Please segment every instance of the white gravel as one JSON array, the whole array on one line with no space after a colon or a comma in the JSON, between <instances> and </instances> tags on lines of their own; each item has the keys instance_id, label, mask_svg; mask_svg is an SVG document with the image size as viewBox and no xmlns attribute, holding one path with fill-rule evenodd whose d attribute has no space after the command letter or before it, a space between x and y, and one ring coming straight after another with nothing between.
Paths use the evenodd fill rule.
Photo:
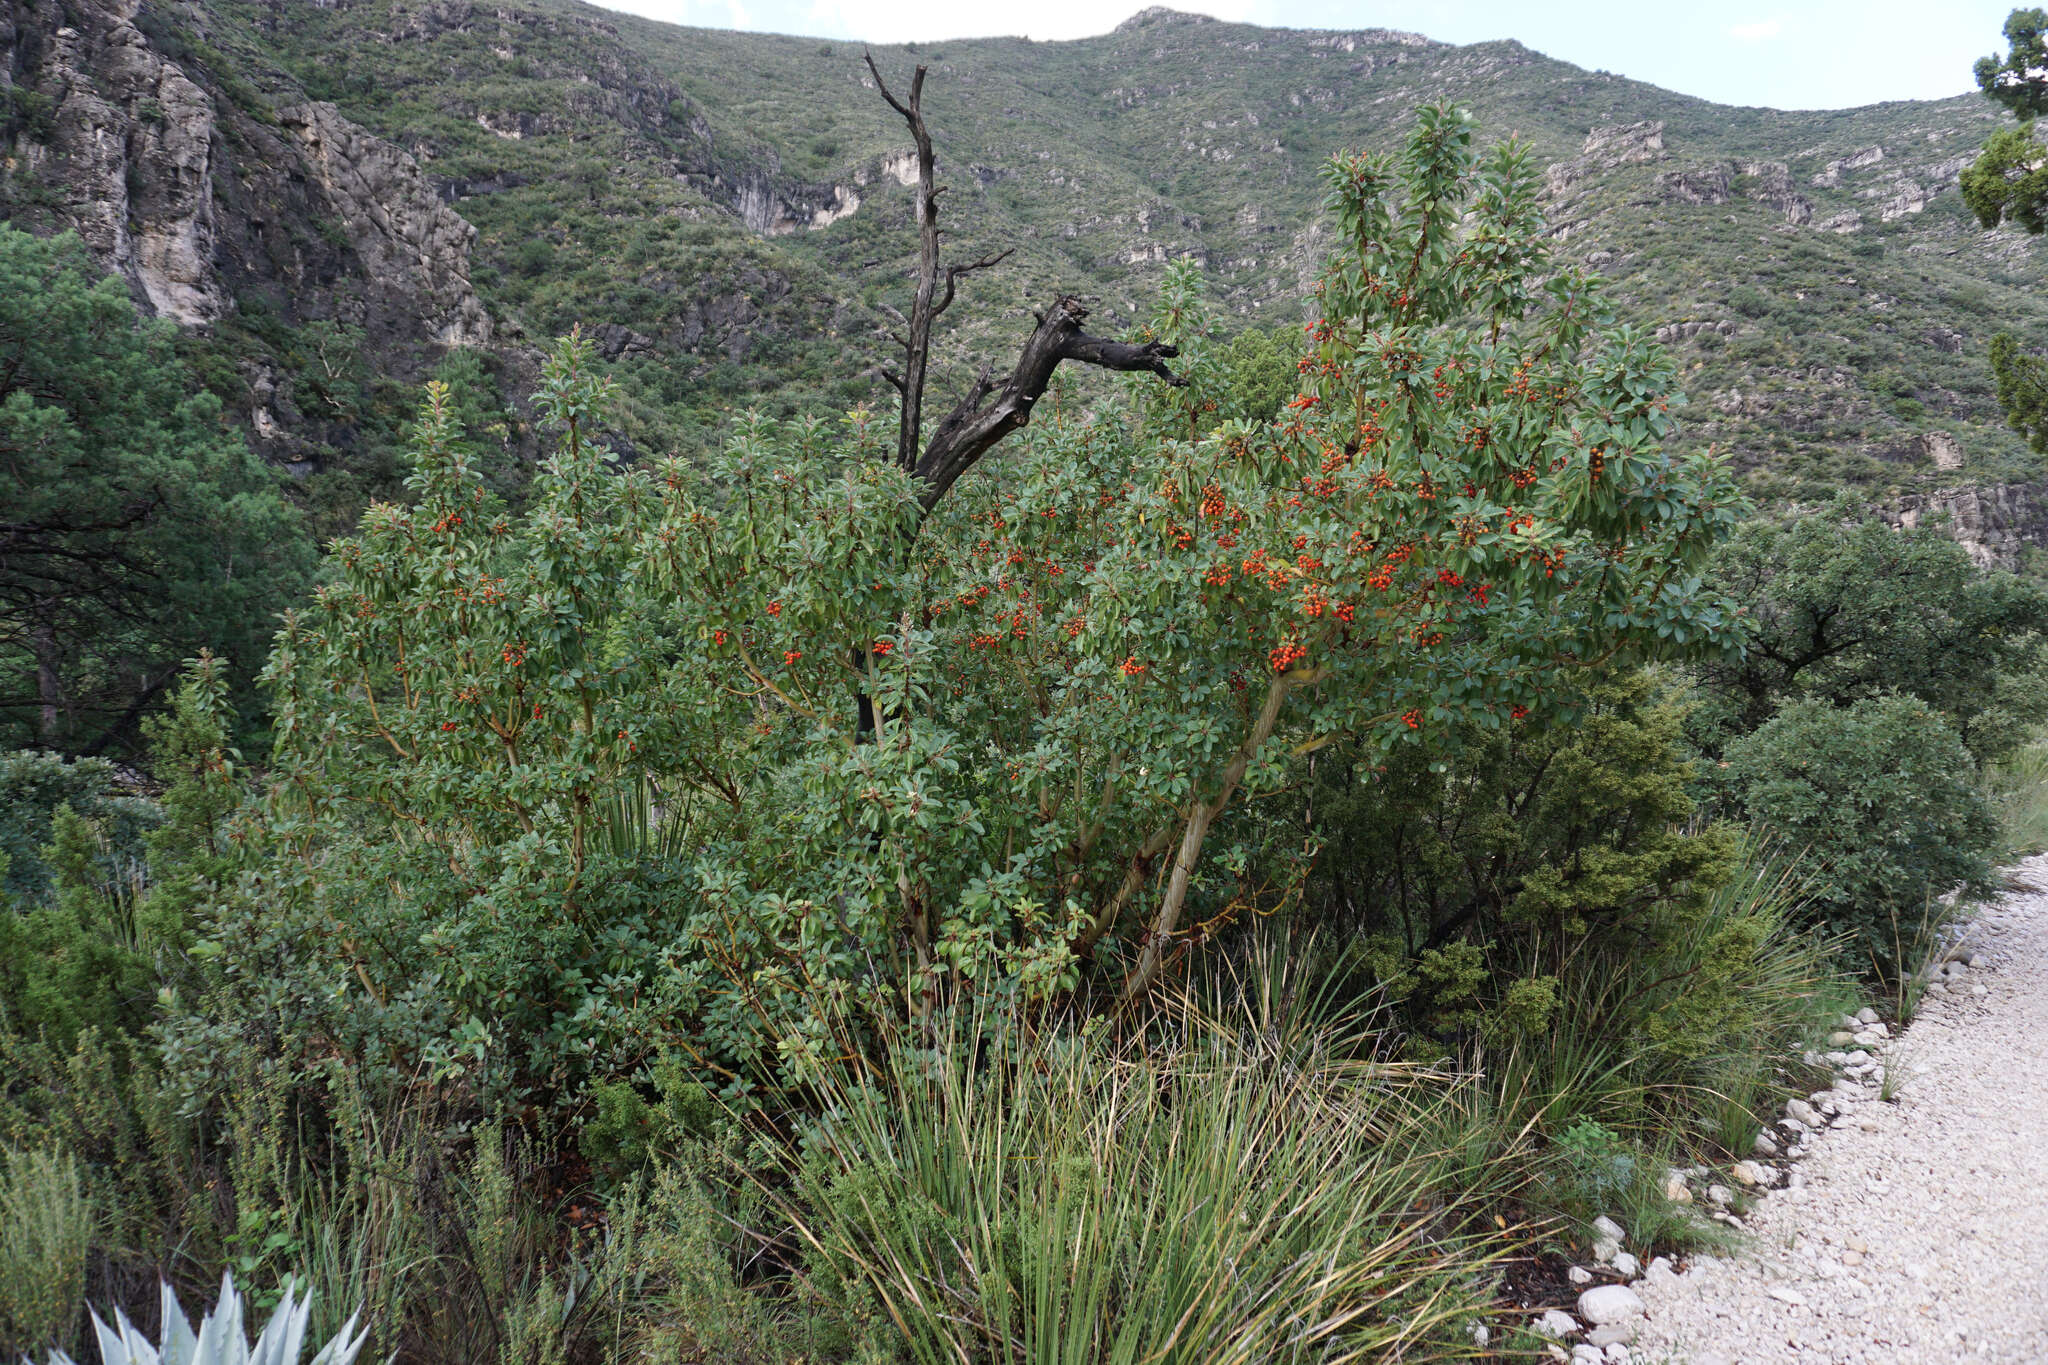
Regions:
<instances>
[{"instance_id":1,"label":"white gravel","mask_svg":"<svg viewBox=\"0 0 2048 1365\"><path fill-rule=\"evenodd\" d=\"M1682 1277L1637 1285L1649 1309L1629 1358L1706 1365L1899 1365L1951 1361L2048 1362L2048 889L2011 893L1981 913L1971 936L1984 946L1984 959L1946 994L1930 994L1903 1039L1884 1044L1883 1060L1906 1076L1895 1103L1882 1102L1873 1084L1791 1169L1804 1177L1804 1186L1770 1193L1746 1221L1753 1235L1746 1252L1729 1261L1700 1258ZM2048 888L2048 855L2012 869L2018 882Z\"/></svg>"}]
</instances>

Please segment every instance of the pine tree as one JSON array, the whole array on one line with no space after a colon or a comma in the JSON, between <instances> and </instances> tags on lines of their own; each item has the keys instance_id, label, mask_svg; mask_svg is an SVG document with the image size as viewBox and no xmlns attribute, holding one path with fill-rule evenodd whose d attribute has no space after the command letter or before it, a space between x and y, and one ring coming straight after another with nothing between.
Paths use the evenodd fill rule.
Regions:
<instances>
[{"instance_id":1,"label":"pine tree","mask_svg":"<svg viewBox=\"0 0 2048 1365\"><path fill-rule=\"evenodd\" d=\"M120 280L99 276L76 238L40 239L0 223L0 500L8 507L0 543L0 741L89 754L132 743L140 716L175 682L181 660L209 644L251 678L268 644L274 608L298 593L311 564L311 548L300 518L283 497L280 480L224 421L218 399L194 391L173 350L169 327L141 321Z\"/></svg>"}]
</instances>

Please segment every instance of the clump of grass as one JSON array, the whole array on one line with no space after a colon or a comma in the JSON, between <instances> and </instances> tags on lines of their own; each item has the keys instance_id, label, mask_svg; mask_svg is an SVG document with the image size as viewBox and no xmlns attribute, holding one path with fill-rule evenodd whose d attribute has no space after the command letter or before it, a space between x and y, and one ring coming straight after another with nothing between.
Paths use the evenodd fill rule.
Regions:
<instances>
[{"instance_id":1,"label":"clump of grass","mask_svg":"<svg viewBox=\"0 0 2048 1365\"><path fill-rule=\"evenodd\" d=\"M1753 840L1743 848L1734 874L1702 912L1648 926L1640 944L1586 948L1545 965L1557 981L1557 1006L1544 1030L1477 1048L1470 1069L1500 1131L1528 1134L1541 1158L1520 1157L1529 1175L1524 1202L1557 1221L1582 1253L1591 1221L1604 1214L1623 1223L1633 1249L1720 1249L1729 1236L1690 1208L1663 1197L1667 1170L1743 1154L1784 1099L1812 1087L1800 1055L1822 1039L1836 1015L1856 1005L1854 985L1839 968L1840 942L1798 927L1802 885L1792 866Z\"/></svg>"},{"instance_id":2,"label":"clump of grass","mask_svg":"<svg viewBox=\"0 0 2048 1365\"><path fill-rule=\"evenodd\" d=\"M1882 1058L1880 1089L1880 1099L1887 1103L1895 1101L1908 1081L1907 1066L1907 1053L1902 1043L1896 1043L1886 1050Z\"/></svg>"},{"instance_id":3,"label":"clump of grass","mask_svg":"<svg viewBox=\"0 0 2048 1365\"><path fill-rule=\"evenodd\" d=\"M824 1078L825 1115L772 1201L800 1242L814 1292L902 1340L912 1361L1125 1362L1455 1358L1471 1354L1470 1326L1485 1309L1488 1264L1508 1250L1507 1235L1482 1219L1462 1153L1440 1139L1460 1127L1444 1076L1375 1059L1356 1019L1305 1023L1273 1012L1257 991L1234 1019L1186 1003L1137 1039L1099 1028L978 1039L962 1020L928 1045L897 1036L874 1065Z\"/></svg>"},{"instance_id":4,"label":"clump of grass","mask_svg":"<svg viewBox=\"0 0 2048 1365\"><path fill-rule=\"evenodd\" d=\"M1959 917L1960 905L1955 898L1929 899L1919 914L1901 922L1895 907L1890 911L1890 928L1894 946L1892 959L1900 968L1890 979L1879 977L1889 986L1893 1015L1901 1027L1912 1021L1949 943L1949 930Z\"/></svg>"},{"instance_id":5,"label":"clump of grass","mask_svg":"<svg viewBox=\"0 0 2048 1365\"><path fill-rule=\"evenodd\" d=\"M1654 967L1660 976L1641 985L1646 1034L1655 1045L1644 1066L1645 1083L1657 1089L1663 1122L1682 1137L1706 1138L1730 1155L1746 1155L1757 1134L1785 1099L1808 1088L1814 1077L1799 1059L1824 1041L1836 1018L1860 1004L1858 986L1841 965L1847 936L1801 929L1808 888L1794 859L1778 855L1754 835L1744 845L1735 873L1717 892L1707 914L1669 935Z\"/></svg>"}]
</instances>

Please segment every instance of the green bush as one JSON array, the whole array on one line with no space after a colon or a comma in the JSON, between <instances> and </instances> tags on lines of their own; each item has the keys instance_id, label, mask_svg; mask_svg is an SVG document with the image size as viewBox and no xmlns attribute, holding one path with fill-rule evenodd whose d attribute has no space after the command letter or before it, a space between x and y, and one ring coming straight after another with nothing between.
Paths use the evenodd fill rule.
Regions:
<instances>
[{"instance_id":1,"label":"green bush","mask_svg":"<svg viewBox=\"0 0 2048 1365\"><path fill-rule=\"evenodd\" d=\"M1377 985L1402 1005L1410 1024L1442 1045L1483 1029L1498 1036L1538 1034L1553 1023L1560 965L1592 953L1655 959L1664 939L1700 919L1733 866L1734 838L1725 827L1697 824L1681 737L1685 705L1640 671L1605 681L1557 704L1568 719L1540 725L1525 718L1446 758L1415 749L1382 757L1341 746L1319 760L1309 811L1326 844L1305 892L1309 914L1362 936L1364 961Z\"/></svg>"},{"instance_id":2,"label":"green bush","mask_svg":"<svg viewBox=\"0 0 2048 1365\"><path fill-rule=\"evenodd\" d=\"M268 828L217 942L251 1037L481 1086L563 1096L661 1053L686 1051L732 1078L766 1054L796 1077L825 1054L810 992L845 993L921 1016L941 989L980 992L1010 1008L1144 995L1211 926L1272 900L1268 831L1233 815L1292 783L1297 757L1345 740L1370 754L1443 743L1553 712L1590 657L1628 663L1715 648L1733 631L1730 604L1672 566L1699 562L1742 507L1724 467L1668 445L1670 358L1640 334L1608 324L1593 281L1550 269L1527 149L1479 153L1466 115L1429 109L1401 158L1346 156L1325 173L1339 236L1304 381L1283 422L1191 422L1174 441L1050 406L998 474L935 489L888 454L872 412L856 407L841 423L743 421L709 473L679 458L618 468L599 438L618 393L576 337L550 359L537 409L564 438L517 515L491 496L441 385L418 431L411 506L376 506L333 551L330 580L281 633L268 670L279 716ZM649 787L682 832L667 852L604 842L608 814Z\"/></svg>"},{"instance_id":3,"label":"green bush","mask_svg":"<svg viewBox=\"0 0 2048 1365\"><path fill-rule=\"evenodd\" d=\"M118 868L139 863L143 856L143 836L161 817L151 801L119 792L115 766L106 759L94 757L71 759L46 751L24 750L0 755L0 896L20 904L46 904L55 897L54 880L42 853L54 837L55 812L60 805L98 826L109 844L109 862L103 870L111 877Z\"/></svg>"},{"instance_id":4,"label":"green bush","mask_svg":"<svg viewBox=\"0 0 2048 1365\"><path fill-rule=\"evenodd\" d=\"M137 910L142 894L138 868L129 867L104 880L109 851L103 829L60 804L53 818L53 842L43 852L56 884L56 902L16 912L0 906L0 1027L32 1037L46 1035L63 1050L87 1027L136 1032L147 1019L157 986L138 933Z\"/></svg>"},{"instance_id":5,"label":"green bush","mask_svg":"<svg viewBox=\"0 0 2048 1365\"><path fill-rule=\"evenodd\" d=\"M583 1124L579 1140L581 1152L600 1178L613 1183L662 1155L672 1155L689 1142L709 1136L718 1121L718 1109L703 1084L690 1079L684 1066L672 1057L655 1065L651 1072L656 1098L650 1102L637 1087L621 1082L599 1081L590 1086L590 1098L596 1112Z\"/></svg>"},{"instance_id":6,"label":"green bush","mask_svg":"<svg viewBox=\"0 0 2048 1365\"><path fill-rule=\"evenodd\" d=\"M2000 830L1967 749L1939 713L1917 697L1870 697L1841 707L1818 701L1797 703L1727 749L1727 773L1733 792L1752 820L1798 854L1809 889L1808 914L1850 938L1853 955L1888 976L1911 964L1900 961L1936 898L1955 888L1985 885Z\"/></svg>"},{"instance_id":7,"label":"green bush","mask_svg":"<svg viewBox=\"0 0 2048 1365\"><path fill-rule=\"evenodd\" d=\"M0 132L11 138L17 133L24 134L32 142L48 144L55 132L55 102L50 96L19 84L11 84L0 90Z\"/></svg>"},{"instance_id":8,"label":"green bush","mask_svg":"<svg viewBox=\"0 0 2048 1365\"><path fill-rule=\"evenodd\" d=\"M0 897L0 1026L30 1038L46 1036L60 1052L68 1051L83 1028L137 1034L150 1019L160 991L179 985L196 915L212 902L236 868L228 824L243 802L234 753L226 744L225 727L232 715L220 661L202 652L167 712L144 720L163 788L159 802L110 795L112 771L102 760L63 761L50 754L22 753L0 761L0 836L18 844L39 827L49 832L15 908ZM0 852L0 867L13 860Z\"/></svg>"},{"instance_id":9,"label":"green bush","mask_svg":"<svg viewBox=\"0 0 2048 1365\"><path fill-rule=\"evenodd\" d=\"M2048 593L2037 583L2004 571L1980 569L1943 524L1899 529L1844 497L1805 516L1758 519L1742 527L1717 550L1709 571L1716 586L1745 605L1750 637L1748 650L1702 661L1696 669L1701 701L1690 729L1705 752L1715 755L1729 739L1752 731L1789 703L1815 699L1839 706L1893 692L1913 695L1940 712L1981 762L2022 743L2048 707L2037 677L2042 631L2048 627Z\"/></svg>"}]
</instances>

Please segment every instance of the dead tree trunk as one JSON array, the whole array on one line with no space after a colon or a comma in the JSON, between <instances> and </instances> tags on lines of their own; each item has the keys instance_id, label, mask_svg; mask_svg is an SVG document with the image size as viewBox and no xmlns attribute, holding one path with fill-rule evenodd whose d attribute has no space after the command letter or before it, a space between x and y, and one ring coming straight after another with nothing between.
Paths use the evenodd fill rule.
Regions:
<instances>
[{"instance_id":1,"label":"dead tree trunk","mask_svg":"<svg viewBox=\"0 0 2048 1365\"><path fill-rule=\"evenodd\" d=\"M896 462L925 481L920 501L928 512L979 458L1010 433L1026 425L1059 364L1065 359L1115 370L1152 372L1176 387L1186 383L1165 363L1179 354L1176 347L1156 342L1131 344L1090 336L1080 330L1088 310L1073 296L1059 297L1039 318L1008 379L997 385L986 367L965 396L935 428L928 443L923 440L923 397L928 375L933 324L953 303L960 277L998 265L1012 253L1008 249L962 264L943 264L938 200L946 187L936 184L934 154L921 103L927 67L917 66L905 100L892 93L870 54L865 59L883 99L905 120L914 140L918 171L915 210L920 239L919 271L910 314L892 313L902 331L894 336L904 352L902 371L883 370L884 377L902 396Z\"/></svg>"}]
</instances>

